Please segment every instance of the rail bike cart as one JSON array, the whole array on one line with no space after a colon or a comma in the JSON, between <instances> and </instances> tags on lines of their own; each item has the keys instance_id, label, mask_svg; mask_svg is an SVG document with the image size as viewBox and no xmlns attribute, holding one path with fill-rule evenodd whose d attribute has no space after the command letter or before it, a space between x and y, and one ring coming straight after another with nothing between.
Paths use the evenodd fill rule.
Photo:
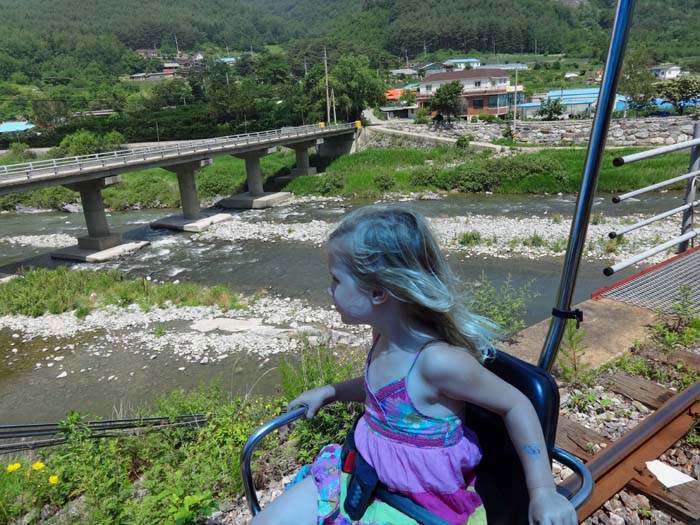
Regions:
<instances>
[{"instance_id":1,"label":"rail bike cart","mask_svg":"<svg viewBox=\"0 0 700 525\"><path fill-rule=\"evenodd\" d=\"M615 93L620 73L635 0L618 0L616 15L604 74L584 165L582 183L573 218L558 292L550 326L537 366L532 365L500 351L493 360L484 366L523 392L531 401L538 415L544 434L550 459L556 460L572 469L579 482L570 478L557 489L569 498L575 507L579 508L591 497L593 490L593 479L589 470L578 458L554 446L559 412L559 395L557 386L549 372L554 364L568 319L582 320L581 311L571 311L571 303L595 194L607 132L615 101ZM528 495L520 462L499 416L468 404L464 422L477 432L483 451L483 459L477 470L477 491L483 500L489 524L515 525L528 523ZM305 407L299 407L264 424L253 433L241 452L241 473L248 505L253 516L261 510L252 480L251 460L255 447L269 433L300 418L305 412ZM444 521L427 518L421 522L428 525Z\"/></svg>"}]
</instances>

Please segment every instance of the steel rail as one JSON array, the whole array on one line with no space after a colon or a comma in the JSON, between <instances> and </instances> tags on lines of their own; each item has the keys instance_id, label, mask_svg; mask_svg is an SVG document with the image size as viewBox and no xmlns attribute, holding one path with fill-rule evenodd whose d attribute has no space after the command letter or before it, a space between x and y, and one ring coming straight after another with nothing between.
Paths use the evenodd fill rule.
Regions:
<instances>
[{"instance_id":1,"label":"steel rail","mask_svg":"<svg viewBox=\"0 0 700 525\"><path fill-rule=\"evenodd\" d=\"M604 268L603 272L606 276L610 276L619 271L654 255L692 239L698 236L700 232L693 230L691 231L643 252L614 265Z\"/></svg>"},{"instance_id":2,"label":"steel rail","mask_svg":"<svg viewBox=\"0 0 700 525\"><path fill-rule=\"evenodd\" d=\"M621 157L613 158L613 165L618 167L649 158L672 152L681 150L700 145L700 138L675 144L661 147L650 150Z\"/></svg>"},{"instance_id":3,"label":"steel rail","mask_svg":"<svg viewBox=\"0 0 700 525\"><path fill-rule=\"evenodd\" d=\"M700 383L695 383L685 390L666 401L662 406L638 425L607 447L586 464L594 480L596 489L590 501L579 510L579 520L583 520L621 489L637 473L636 466L643 466L645 461L656 458L677 441L679 433L688 431L696 415L688 413L700 398ZM580 481L571 475L560 484L563 491L573 491ZM622 470L630 471L634 474L628 477ZM680 424L678 419L688 419Z\"/></svg>"},{"instance_id":4,"label":"steel rail","mask_svg":"<svg viewBox=\"0 0 700 525\"><path fill-rule=\"evenodd\" d=\"M695 207L700 206L700 199L689 204L686 204L643 220L629 226L621 228L620 230L611 232L607 235L612 239L625 234L657 221L663 219L680 212Z\"/></svg>"},{"instance_id":5,"label":"steel rail","mask_svg":"<svg viewBox=\"0 0 700 525\"><path fill-rule=\"evenodd\" d=\"M630 26L635 0L618 0L617 7L605 70L603 77L584 166L581 186L572 223L559 287L556 300L555 307L558 311L568 312L570 309L579 267L584 247L605 145L606 138L613 109L616 101L615 94L622 66L622 62ZM550 372L555 361L568 319L553 314L548 333L537 365Z\"/></svg>"},{"instance_id":6,"label":"steel rail","mask_svg":"<svg viewBox=\"0 0 700 525\"><path fill-rule=\"evenodd\" d=\"M657 183L617 196L612 197L612 202L617 203L632 197L670 185L674 183L694 178L700 176L700 170L697 170Z\"/></svg>"}]
</instances>

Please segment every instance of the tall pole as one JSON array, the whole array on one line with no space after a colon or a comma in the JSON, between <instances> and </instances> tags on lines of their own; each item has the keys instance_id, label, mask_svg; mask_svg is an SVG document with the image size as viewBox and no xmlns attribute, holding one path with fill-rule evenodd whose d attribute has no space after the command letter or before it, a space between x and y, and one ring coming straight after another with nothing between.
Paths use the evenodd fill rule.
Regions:
<instances>
[{"instance_id":1,"label":"tall pole","mask_svg":"<svg viewBox=\"0 0 700 525\"><path fill-rule=\"evenodd\" d=\"M324 59L325 79L326 101L326 112L327 114L326 123L330 125L330 107L329 88L328 73L327 54L327 50L324 45Z\"/></svg>"},{"instance_id":2,"label":"tall pole","mask_svg":"<svg viewBox=\"0 0 700 525\"><path fill-rule=\"evenodd\" d=\"M694 211L691 207L683 212L681 234L684 234L693 228ZM691 149L690 162L688 173L695 171L700 170L700 146L695 146ZM695 201L696 189L696 178L687 179L686 185L685 204L691 204ZM693 139L700 138L700 122L695 122L694 129ZM678 254L688 250L689 242L685 241L678 246Z\"/></svg>"},{"instance_id":3,"label":"tall pole","mask_svg":"<svg viewBox=\"0 0 700 525\"><path fill-rule=\"evenodd\" d=\"M515 74L515 84L514 101L513 124L512 128L513 140L515 137L516 127L517 113L517 109L518 87L518 70L516 65Z\"/></svg>"},{"instance_id":4,"label":"tall pole","mask_svg":"<svg viewBox=\"0 0 700 525\"><path fill-rule=\"evenodd\" d=\"M621 70L635 0L618 0L617 9L603 78L584 165L581 187L572 223L559 287L548 333L538 364L542 368L549 371L555 362L568 320L574 312L570 311L576 280L589 222L611 115L615 104L615 94Z\"/></svg>"},{"instance_id":5,"label":"tall pole","mask_svg":"<svg viewBox=\"0 0 700 525\"><path fill-rule=\"evenodd\" d=\"M334 89L331 90L331 95L333 111L333 118L334 124L336 124L337 126L336 107L334 92Z\"/></svg>"}]
</instances>

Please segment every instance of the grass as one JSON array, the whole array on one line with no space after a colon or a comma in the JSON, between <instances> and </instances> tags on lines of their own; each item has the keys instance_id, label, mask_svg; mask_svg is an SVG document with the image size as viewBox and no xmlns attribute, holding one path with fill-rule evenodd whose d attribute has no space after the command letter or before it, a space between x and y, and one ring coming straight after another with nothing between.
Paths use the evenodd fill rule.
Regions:
<instances>
[{"instance_id":1,"label":"grass","mask_svg":"<svg viewBox=\"0 0 700 525\"><path fill-rule=\"evenodd\" d=\"M127 278L123 273L116 271L104 272L82 271L73 271L62 267L54 270L39 269L23 272L19 278L0 285L0 315L22 315L37 317L47 313L58 314L74 310L78 316L84 317L93 309L101 306L114 305L121 307L137 304L144 310L170 303L181 306L190 306L215 305L225 309L240 308L240 297L224 287L220 286L211 288L189 283L169 283L157 284L145 279L137 280Z\"/></svg>"},{"instance_id":2,"label":"grass","mask_svg":"<svg viewBox=\"0 0 700 525\"><path fill-rule=\"evenodd\" d=\"M209 425L198 429L175 428L111 439L91 439L80 414L71 413L62 424L68 441L65 445L44 449L37 453L24 453L5 456L0 473L0 522L7 523L33 512L37 517L43 507L52 513L79 497L84 497L86 508L75 522L87 523L138 524L173 523L194 524L198 518L216 509L216 500L232 500L242 494L242 481L238 475L240 450L250 434L264 420L280 413L283 402L278 398L231 398L229 393L214 384L192 392L176 391L160 401L153 414L169 416L194 413L206 413ZM274 439L268 439L258 448L262 454L279 447ZM285 457L276 450L277 468L282 465ZM142 491L143 497L132 497L138 487ZM44 466L36 470L37 461ZM154 415L144 411L143 416Z\"/></svg>"}]
</instances>

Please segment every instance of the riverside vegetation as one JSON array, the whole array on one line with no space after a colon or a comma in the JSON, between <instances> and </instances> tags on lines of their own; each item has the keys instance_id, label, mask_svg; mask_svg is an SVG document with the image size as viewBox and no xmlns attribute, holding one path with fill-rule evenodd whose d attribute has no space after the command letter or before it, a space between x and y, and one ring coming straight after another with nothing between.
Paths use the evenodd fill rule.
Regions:
<instances>
[{"instance_id":1,"label":"riverside vegetation","mask_svg":"<svg viewBox=\"0 0 700 525\"><path fill-rule=\"evenodd\" d=\"M388 192L411 192L431 190L455 191L464 193L491 192L515 194L573 193L579 190L585 149L552 149L506 157L492 158L491 152L480 152L460 147L440 146L428 151L400 148L368 150L336 159L325 166L323 159L312 155L311 163L326 170L321 175L297 177L284 186L276 184L275 177L289 173L295 162L292 152L276 153L262 158L261 167L268 188L280 189L300 195L334 195L353 198L376 198ZM176 174L157 168L125 174L122 182L103 191L106 205L113 210L140 208L171 208L180 206ZM604 192L621 192L644 186L687 171L687 154L677 153L617 168L612 168L612 158L643 150L639 148L627 148L604 153L598 189ZM227 156L215 158L213 164L201 170L197 177L199 196L206 201L243 191L246 183L244 161ZM54 187L0 197L0 209L13 209L18 204L41 209L60 209L66 203L79 202L79 195L63 187ZM16 161L18 153L13 151L11 158Z\"/></svg>"}]
</instances>

